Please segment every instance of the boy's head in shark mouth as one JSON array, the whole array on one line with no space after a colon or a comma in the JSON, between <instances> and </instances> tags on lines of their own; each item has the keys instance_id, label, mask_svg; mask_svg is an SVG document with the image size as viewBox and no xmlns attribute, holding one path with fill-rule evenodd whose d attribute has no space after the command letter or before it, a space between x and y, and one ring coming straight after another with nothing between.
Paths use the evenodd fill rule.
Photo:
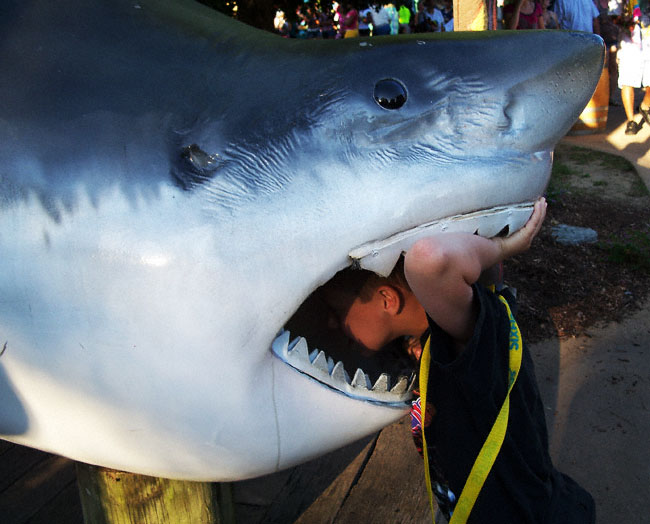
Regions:
<instances>
[{"instance_id":1,"label":"boy's head in shark mouth","mask_svg":"<svg viewBox=\"0 0 650 524\"><path fill-rule=\"evenodd\" d=\"M397 338L414 336L414 331L420 334L426 330L427 325L426 314L412 292L404 274L404 257L402 256L388 277L381 277L370 271L350 268L341 271L316 292L328 306L330 312L328 322L331 328L339 329L353 341L362 346L362 352L368 354L379 350Z\"/></svg>"}]
</instances>

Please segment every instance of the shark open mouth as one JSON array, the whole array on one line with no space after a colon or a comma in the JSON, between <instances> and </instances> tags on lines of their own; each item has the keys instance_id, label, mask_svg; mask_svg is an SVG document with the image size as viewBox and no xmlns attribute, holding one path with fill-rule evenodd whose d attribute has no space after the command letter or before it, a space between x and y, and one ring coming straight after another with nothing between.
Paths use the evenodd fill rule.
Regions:
<instances>
[{"instance_id":1,"label":"shark open mouth","mask_svg":"<svg viewBox=\"0 0 650 524\"><path fill-rule=\"evenodd\" d=\"M393 405L402 405L411 399L416 376L415 363L404 351L402 341L395 341L369 357L362 354L362 348L352 342L340 332L335 332L327 326L328 311L326 305L313 292L289 320L271 345L273 353L291 367L330 388L355 399ZM392 235L382 240L368 242L352 250L348 254L351 266L371 271L381 276L388 276L401 256L419 239L443 232L467 232L487 237L506 235L522 227L532 213L534 201L506 206L501 206L433 221Z\"/></svg>"}]
</instances>

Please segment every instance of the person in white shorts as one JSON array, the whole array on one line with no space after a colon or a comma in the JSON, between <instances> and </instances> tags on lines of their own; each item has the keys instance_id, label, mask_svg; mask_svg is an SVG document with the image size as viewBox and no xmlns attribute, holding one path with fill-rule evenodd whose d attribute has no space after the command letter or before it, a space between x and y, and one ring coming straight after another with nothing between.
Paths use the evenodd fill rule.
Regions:
<instances>
[{"instance_id":1,"label":"person in white shorts","mask_svg":"<svg viewBox=\"0 0 650 524\"><path fill-rule=\"evenodd\" d=\"M629 23L625 24L617 56L619 73L618 78L618 85L621 90L621 96L627 120L625 133L629 135L637 134L644 122L650 125L650 19L644 16L639 24L636 19L631 19ZM634 88L645 88L645 94L640 106L639 111L643 119L639 124L634 119Z\"/></svg>"}]
</instances>

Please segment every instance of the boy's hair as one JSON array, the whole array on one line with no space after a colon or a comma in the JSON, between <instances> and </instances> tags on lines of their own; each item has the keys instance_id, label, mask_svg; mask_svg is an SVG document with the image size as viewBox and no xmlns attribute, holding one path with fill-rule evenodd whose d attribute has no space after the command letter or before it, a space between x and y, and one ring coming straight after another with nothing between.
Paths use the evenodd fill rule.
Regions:
<instances>
[{"instance_id":1,"label":"boy's hair","mask_svg":"<svg viewBox=\"0 0 650 524\"><path fill-rule=\"evenodd\" d=\"M370 302L375 291L382 285L394 286L401 295L401 290L411 291L404 275L404 257L401 255L396 265L388 277L382 277L370 271L350 267L340 271L329 281L315 291L329 303L333 300L326 298L335 296L342 314L347 311L357 297L364 303Z\"/></svg>"}]
</instances>

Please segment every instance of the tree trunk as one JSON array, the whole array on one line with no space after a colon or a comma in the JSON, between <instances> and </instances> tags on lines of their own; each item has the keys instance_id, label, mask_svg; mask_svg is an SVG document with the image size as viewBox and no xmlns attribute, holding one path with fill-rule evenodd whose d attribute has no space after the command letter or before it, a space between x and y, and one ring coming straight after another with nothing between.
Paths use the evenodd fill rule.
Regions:
<instances>
[{"instance_id":1,"label":"tree trunk","mask_svg":"<svg viewBox=\"0 0 650 524\"><path fill-rule=\"evenodd\" d=\"M172 480L128 473L89 465L82 463L76 463L77 478L84 518L86 524L217 524L235 524L230 484Z\"/></svg>"}]
</instances>

